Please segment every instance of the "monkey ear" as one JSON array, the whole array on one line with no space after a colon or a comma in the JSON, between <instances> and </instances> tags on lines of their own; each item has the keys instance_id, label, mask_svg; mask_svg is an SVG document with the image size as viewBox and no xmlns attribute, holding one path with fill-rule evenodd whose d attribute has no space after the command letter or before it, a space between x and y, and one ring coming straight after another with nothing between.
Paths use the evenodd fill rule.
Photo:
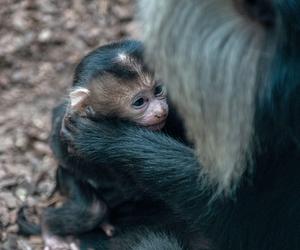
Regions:
<instances>
[{"instance_id":1,"label":"monkey ear","mask_svg":"<svg viewBox=\"0 0 300 250\"><path fill-rule=\"evenodd\" d=\"M81 104L83 104L87 97L89 96L90 92L88 89L81 87L79 87L70 92L69 98L70 96L71 107L75 107Z\"/></svg>"}]
</instances>

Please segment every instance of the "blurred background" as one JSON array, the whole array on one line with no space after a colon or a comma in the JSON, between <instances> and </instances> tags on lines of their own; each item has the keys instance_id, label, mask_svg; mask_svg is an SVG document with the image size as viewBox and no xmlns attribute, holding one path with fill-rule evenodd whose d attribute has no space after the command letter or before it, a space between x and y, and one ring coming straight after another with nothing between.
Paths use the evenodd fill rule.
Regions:
<instances>
[{"instance_id":1,"label":"blurred background","mask_svg":"<svg viewBox=\"0 0 300 250\"><path fill-rule=\"evenodd\" d=\"M54 187L54 173L56 165L48 145L48 136L51 128L50 124L52 108L66 95L68 89L71 85L73 71L77 63L86 53L102 44L127 37L134 38L139 38L138 24L133 20L135 8L135 0L7 0L0 0L0 250L21 250L42 249L42 243L41 238L36 236L25 238L18 235L18 227L16 223L17 211L24 203L32 207L29 217L34 221L38 221L38 216L44 203Z\"/></svg>"}]
</instances>

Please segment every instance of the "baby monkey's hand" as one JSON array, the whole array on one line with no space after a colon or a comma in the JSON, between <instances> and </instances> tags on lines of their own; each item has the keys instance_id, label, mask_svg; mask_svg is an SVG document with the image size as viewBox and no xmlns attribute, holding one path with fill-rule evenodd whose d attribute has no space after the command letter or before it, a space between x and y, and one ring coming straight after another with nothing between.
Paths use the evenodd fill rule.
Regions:
<instances>
[{"instance_id":1,"label":"baby monkey's hand","mask_svg":"<svg viewBox=\"0 0 300 250\"><path fill-rule=\"evenodd\" d=\"M136 134L139 130L131 123L117 119L111 119L105 118L95 121L72 112L67 112L63 120L60 134L62 139L69 146L68 151L72 154L87 160L97 159L97 163L100 165L111 165L111 161L119 157L120 152L124 147L123 143L133 140L132 144L132 148L136 148L141 142L140 136L136 139L131 136L134 132Z\"/></svg>"},{"instance_id":2,"label":"baby monkey's hand","mask_svg":"<svg viewBox=\"0 0 300 250\"><path fill-rule=\"evenodd\" d=\"M77 153L76 152L74 145L74 134L79 131L76 130L78 130L76 127L75 122L78 116L76 113L74 113L68 112L64 117L62 121L62 124L60 134L61 138L66 142L68 146L67 147L68 153L73 154Z\"/></svg>"},{"instance_id":3,"label":"baby monkey's hand","mask_svg":"<svg viewBox=\"0 0 300 250\"><path fill-rule=\"evenodd\" d=\"M103 140L107 136L109 138L114 130L113 125L104 121L96 122L75 112L67 112L62 122L61 130L60 135L63 141L67 143L68 147L68 152L73 155L82 156L84 159L85 153L83 153L87 150L89 151L94 138L103 135ZM100 147L99 143L97 146Z\"/></svg>"}]
</instances>

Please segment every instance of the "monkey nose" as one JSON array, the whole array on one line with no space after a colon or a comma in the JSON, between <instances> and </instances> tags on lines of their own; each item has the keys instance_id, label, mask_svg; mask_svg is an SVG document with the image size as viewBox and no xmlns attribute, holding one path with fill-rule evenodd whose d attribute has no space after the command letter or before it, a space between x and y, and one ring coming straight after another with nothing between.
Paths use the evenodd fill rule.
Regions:
<instances>
[{"instance_id":1,"label":"monkey nose","mask_svg":"<svg viewBox=\"0 0 300 250\"><path fill-rule=\"evenodd\" d=\"M166 117L167 116L166 112L160 112L156 114L155 113L155 118L160 119L162 119Z\"/></svg>"}]
</instances>

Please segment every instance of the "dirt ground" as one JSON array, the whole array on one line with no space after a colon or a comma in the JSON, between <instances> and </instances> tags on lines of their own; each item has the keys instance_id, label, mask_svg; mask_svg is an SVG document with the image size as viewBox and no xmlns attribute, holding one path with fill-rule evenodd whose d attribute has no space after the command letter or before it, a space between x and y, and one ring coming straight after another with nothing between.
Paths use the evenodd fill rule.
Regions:
<instances>
[{"instance_id":1,"label":"dirt ground","mask_svg":"<svg viewBox=\"0 0 300 250\"><path fill-rule=\"evenodd\" d=\"M17 211L22 205L26 204L34 208L32 212L38 214L54 186L54 173L56 164L48 145L48 137L50 130L51 110L66 94L71 84L73 69L83 55L92 49L107 42L126 37L138 37L137 23L133 21L133 14L135 10L135 0L13 0L0 0L0 250L21 250L42 249L42 242L40 237L35 236L27 238L19 235L16 220Z\"/></svg>"}]
</instances>

